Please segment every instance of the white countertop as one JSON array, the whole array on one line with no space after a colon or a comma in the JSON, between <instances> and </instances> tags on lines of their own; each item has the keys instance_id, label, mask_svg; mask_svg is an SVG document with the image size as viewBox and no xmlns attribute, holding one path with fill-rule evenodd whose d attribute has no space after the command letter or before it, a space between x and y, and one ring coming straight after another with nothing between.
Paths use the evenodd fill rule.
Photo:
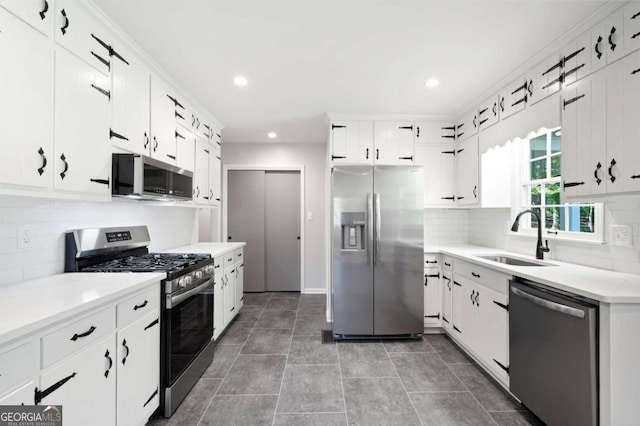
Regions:
<instances>
[{"instance_id":1,"label":"white countertop","mask_svg":"<svg viewBox=\"0 0 640 426\"><path fill-rule=\"evenodd\" d=\"M199 242L191 245L173 248L165 252L197 253L210 253L212 257L216 257L243 247L247 244L244 242Z\"/></svg>"},{"instance_id":2,"label":"white countertop","mask_svg":"<svg viewBox=\"0 0 640 426\"><path fill-rule=\"evenodd\" d=\"M508 255L513 257L536 261L534 257L491 248L469 245L443 245L426 247L424 253L440 253L490 268L497 271L527 279L605 303L640 303L640 275L616 272L552 260L540 261L553 266L518 266L499 263L477 257L479 255L495 254L500 255Z\"/></svg>"},{"instance_id":3,"label":"white countertop","mask_svg":"<svg viewBox=\"0 0 640 426\"><path fill-rule=\"evenodd\" d=\"M95 307L128 295L154 282L158 282L167 277L165 273L65 273L3 286L0 286L0 345L14 339L28 334L36 330Z\"/></svg>"}]
</instances>

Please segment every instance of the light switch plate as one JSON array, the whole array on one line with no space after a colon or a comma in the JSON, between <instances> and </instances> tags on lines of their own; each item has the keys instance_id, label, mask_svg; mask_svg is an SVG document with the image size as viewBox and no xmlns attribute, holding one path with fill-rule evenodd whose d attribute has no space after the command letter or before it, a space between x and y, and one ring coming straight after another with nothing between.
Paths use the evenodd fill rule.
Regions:
<instances>
[{"instance_id":1,"label":"light switch plate","mask_svg":"<svg viewBox=\"0 0 640 426\"><path fill-rule=\"evenodd\" d=\"M17 244L19 249L24 249L32 247L32 231L31 226L25 225L17 227Z\"/></svg>"},{"instance_id":2,"label":"light switch plate","mask_svg":"<svg viewBox=\"0 0 640 426\"><path fill-rule=\"evenodd\" d=\"M633 238L632 227L627 225L611 225L611 240L612 245L618 246L631 247L633 246Z\"/></svg>"}]
</instances>

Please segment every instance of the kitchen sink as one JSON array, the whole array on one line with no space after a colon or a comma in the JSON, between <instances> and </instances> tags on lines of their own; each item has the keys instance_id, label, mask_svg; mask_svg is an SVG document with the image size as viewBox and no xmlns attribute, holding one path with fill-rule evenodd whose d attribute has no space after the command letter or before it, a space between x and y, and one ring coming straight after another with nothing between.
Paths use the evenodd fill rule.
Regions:
<instances>
[{"instance_id":1,"label":"kitchen sink","mask_svg":"<svg viewBox=\"0 0 640 426\"><path fill-rule=\"evenodd\" d=\"M535 261L522 259L505 255L478 255L477 257L487 260L499 263L515 266L555 266L553 264Z\"/></svg>"}]
</instances>

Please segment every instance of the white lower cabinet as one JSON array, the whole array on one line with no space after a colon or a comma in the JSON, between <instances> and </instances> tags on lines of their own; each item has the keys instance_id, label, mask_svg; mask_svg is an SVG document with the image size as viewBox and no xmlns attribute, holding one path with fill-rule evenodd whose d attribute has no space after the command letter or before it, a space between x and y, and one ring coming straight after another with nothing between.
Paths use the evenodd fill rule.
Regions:
<instances>
[{"instance_id":1,"label":"white lower cabinet","mask_svg":"<svg viewBox=\"0 0 640 426\"><path fill-rule=\"evenodd\" d=\"M441 301L442 283L440 269L436 267L424 268L424 327L437 327L441 325L442 308Z\"/></svg>"},{"instance_id":2,"label":"white lower cabinet","mask_svg":"<svg viewBox=\"0 0 640 426\"><path fill-rule=\"evenodd\" d=\"M214 292L214 328L213 335L215 341L227 327L239 312L243 305L243 284L244 256L243 249L237 249L214 258L214 279L215 283Z\"/></svg>"},{"instance_id":3,"label":"white lower cabinet","mask_svg":"<svg viewBox=\"0 0 640 426\"><path fill-rule=\"evenodd\" d=\"M216 263L214 277L214 300L213 337L216 341L225 328L224 317L224 289L223 278L224 274L221 265L217 264Z\"/></svg>"},{"instance_id":4,"label":"white lower cabinet","mask_svg":"<svg viewBox=\"0 0 640 426\"><path fill-rule=\"evenodd\" d=\"M235 280L235 306L237 312L243 307L243 298L244 300L243 292L243 284L244 262L243 257L238 257L235 266L236 271Z\"/></svg>"},{"instance_id":5,"label":"white lower cabinet","mask_svg":"<svg viewBox=\"0 0 640 426\"><path fill-rule=\"evenodd\" d=\"M35 383L31 381L12 392L0 398L0 406L5 405L34 405L34 395Z\"/></svg>"},{"instance_id":6,"label":"white lower cabinet","mask_svg":"<svg viewBox=\"0 0 640 426\"><path fill-rule=\"evenodd\" d=\"M226 266L224 273L224 320L225 326L233 319L236 314L236 296L235 292L236 284L236 266L232 262L231 266Z\"/></svg>"}]
</instances>

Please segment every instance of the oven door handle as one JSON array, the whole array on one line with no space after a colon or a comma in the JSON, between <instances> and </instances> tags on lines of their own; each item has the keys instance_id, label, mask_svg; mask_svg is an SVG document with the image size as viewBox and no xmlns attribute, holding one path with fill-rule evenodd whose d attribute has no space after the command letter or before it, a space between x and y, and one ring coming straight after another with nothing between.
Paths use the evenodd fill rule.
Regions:
<instances>
[{"instance_id":1,"label":"oven door handle","mask_svg":"<svg viewBox=\"0 0 640 426\"><path fill-rule=\"evenodd\" d=\"M174 296L167 300L167 309L170 309L193 295L198 293L212 283L214 279L211 276L207 281L200 285L184 293Z\"/></svg>"}]
</instances>

